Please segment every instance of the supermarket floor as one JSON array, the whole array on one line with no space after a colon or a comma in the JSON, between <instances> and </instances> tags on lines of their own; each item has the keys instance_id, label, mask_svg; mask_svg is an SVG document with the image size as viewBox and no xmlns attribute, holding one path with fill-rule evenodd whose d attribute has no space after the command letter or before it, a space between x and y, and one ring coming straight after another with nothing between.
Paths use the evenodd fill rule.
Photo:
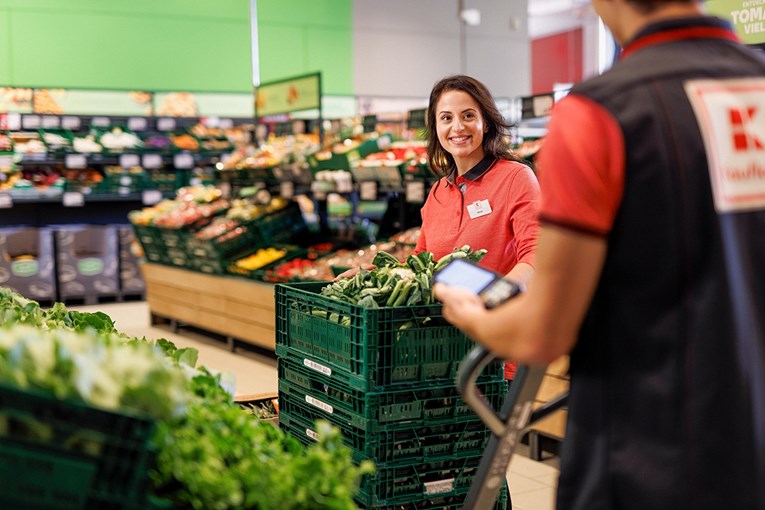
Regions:
<instances>
[{"instance_id":1,"label":"supermarket floor","mask_svg":"<svg viewBox=\"0 0 765 510\"><path fill-rule=\"evenodd\" d=\"M239 348L235 354L226 349L225 343L193 331L181 328L176 334L167 326L151 326L148 307L145 302L128 302L71 308L87 311L101 311L109 315L115 322L118 330L131 336L144 337L151 339L165 338L173 342L179 347L195 347L199 352L199 363L211 369L222 371L230 371L235 374L237 383L236 395L249 395L267 393L276 393L278 384L276 362L275 357ZM553 510L555 491L558 475L555 458L544 463L531 460L522 453L515 455L508 471L508 481L512 496L513 510Z\"/></svg>"}]
</instances>

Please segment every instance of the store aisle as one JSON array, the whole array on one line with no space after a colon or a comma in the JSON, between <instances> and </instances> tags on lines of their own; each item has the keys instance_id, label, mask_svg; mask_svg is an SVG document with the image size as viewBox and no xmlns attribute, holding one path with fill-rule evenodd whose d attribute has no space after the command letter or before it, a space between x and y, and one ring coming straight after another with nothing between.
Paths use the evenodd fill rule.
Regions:
<instances>
[{"instance_id":1,"label":"store aisle","mask_svg":"<svg viewBox=\"0 0 765 510\"><path fill-rule=\"evenodd\" d=\"M144 336L149 339L164 338L171 341L178 347L193 347L199 351L199 363L212 370L233 372L236 377L236 396L269 393L276 393L278 389L276 362L275 358L271 358L240 349L235 354L228 351L224 343L191 331L183 330L174 334L167 325L151 326L148 305L144 302L127 302L122 303L100 304L92 306L70 307L75 310L104 312L114 320L117 330L129 335L139 337Z\"/></svg>"},{"instance_id":2,"label":"store aisle","mask_svg":"<svg viewBox=\"0 0 765 510\"><path fill-rule=\"evenodd\" d=\"M246 395L264 393L275 393L278 387L276 364L276 360L241 349L235 354L227 351L223 343L188 330L181 330L179 335L172 333L168 326L151 327L148 307L145 302L129 302L127 303L101 304L87 307L71 307L75 309L85 311L101 311L109 315L115 322L118 330L132 336L144 336L151 339L166 338L180 347L195 347L199 352L199 363L211 369L234 372L237 383L236 395ZM521 453L514 457L508 470L508 478L513 504L513 510L554 510L555 489L557 485L558 470L549 465L531 460Z\"/></svg>"}]
</instances>

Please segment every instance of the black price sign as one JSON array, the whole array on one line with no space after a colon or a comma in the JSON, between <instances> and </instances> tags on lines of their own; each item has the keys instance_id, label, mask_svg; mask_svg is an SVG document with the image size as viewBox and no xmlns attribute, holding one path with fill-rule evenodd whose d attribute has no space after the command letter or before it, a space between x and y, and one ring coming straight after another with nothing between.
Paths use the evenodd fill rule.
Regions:
<instances>
[{"instance_id":1,"label":"black price sign","mask_svg":"<svg viewBox=\"0 0 765 510\"><path fill-rule=\"evenodd\" d=\"M418 109L416 110L411 110L408 112L407 127L410 129L426 129L426 123L427 109Z\"/></svg>"},{"instance_id":2,"label":"black price sign","mask_svg":"<svg viewBox=\"0 0 765 510\"><path fill-rule=\"evenodd\" d=\"M373 114L371 115L366 115L362 118L362 122L363 132L368 133L375 132L377 123L377 116Z\"/></svg>"}]
</instances>

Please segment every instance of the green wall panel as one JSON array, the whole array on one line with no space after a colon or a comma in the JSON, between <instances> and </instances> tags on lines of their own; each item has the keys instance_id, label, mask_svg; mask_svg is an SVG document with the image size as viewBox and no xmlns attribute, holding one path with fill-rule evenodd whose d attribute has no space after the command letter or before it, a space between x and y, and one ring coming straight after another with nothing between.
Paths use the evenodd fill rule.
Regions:
<instances>
[{"instance_id":1,"label":"green wall panel","mask_svg":"<svg viewBox=\"0 0 765 510\"><path fill-rule=\"evenodd\" d=\"M251 92L251 51L248 0L132 0L128 2L109 0L0 0L0 85L105 89L182 90L233 92ZM352 0L258 0L261 77L262 82L322 71L324 92L330 94L352 94Z\"/></svg>"},{"instance_id":2,"label":"green wall panel","mask_svg":"<svg viewBox=\"0 0 765 510\"><path fill-rule=\"evenodd\" d=\"M0 85L13 84L13 77L11 73L11 69L12 63L10 58L12 43L12 32L10 22L10 16L7 9L0 8Z\"/></svg>"},{"instance_id":3,"label":"green wall panel","mask_svg":"<svg viewBox=\"0 0 765 510\"><path fill-rule=\"evenodd\" d=\"M353 73L352 66L347 64L352 61L350 53L352 42L352 33L350 29L342 30L336 30L318 27L309 27L306 32L307 44L307 69L323 70L322 75L322 85L324 93L338 95L353 95Z\"/></svg>"},{"instance_id":4,"label":"green wall panel","mask_svg":"<svg viewBox=\"0 0 765 510\"><path fill-rule=\"evenodd\" d=\"M259 24L260 58L260 74L261 84L298 75L308 74L305 44L305 36L303 27L279 25L271 25Z\"/></svg>"}]
</instances>

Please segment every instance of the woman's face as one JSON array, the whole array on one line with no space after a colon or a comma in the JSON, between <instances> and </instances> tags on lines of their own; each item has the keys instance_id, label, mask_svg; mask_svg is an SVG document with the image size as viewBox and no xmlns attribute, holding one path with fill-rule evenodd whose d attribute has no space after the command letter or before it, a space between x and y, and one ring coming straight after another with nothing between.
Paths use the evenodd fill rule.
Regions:
<instances>
[{"instance_id":1,"label":"woman's face","mask_svg":"<svg viewBox=\"0 0 765 510\"><path fill-rule=\"evenodd\" d=\"M442 147L453 156L459 173L464 173L481 161L484 156L484 151L482 145L485 128L484 121L478 104L468 93L458 90L450 90L443 93L437 102L435 115L438 139Z\"/></svg>"}]
</instances>

